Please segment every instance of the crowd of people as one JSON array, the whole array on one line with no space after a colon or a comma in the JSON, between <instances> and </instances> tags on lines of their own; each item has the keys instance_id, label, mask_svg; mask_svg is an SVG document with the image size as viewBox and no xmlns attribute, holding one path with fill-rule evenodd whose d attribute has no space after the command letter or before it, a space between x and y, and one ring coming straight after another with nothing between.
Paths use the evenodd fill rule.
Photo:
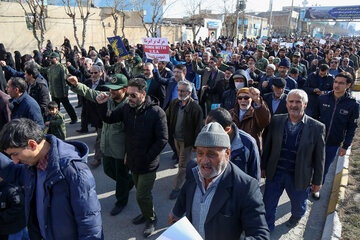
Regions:
<instances>
[{"instance_id":1,"label":"crowd of people","mask_svg":"<svg viewBox=\"0 0 360 240\"><path fill-rule=\"evenodd\" d=\"M275 226L276 209L280 197L285 189L291 201L291 216L286 225L290 228L295 227L306 212L308 198L318 199L329 168L337 155L344 156L351 145L358 125L359 104L350 93L359 71L360 39L347 37L337 40L327 39L324 45L314 38L282 39L295 44L289 48L281 46L279 39L244 39L240 41L222 37L196 42L187 41L169 45L169 62L148 58L141 43L134 46L122 39L128 54L127 58L117 57L110 44L98 50L90 46L88 51L72 46L66 37L61 48L54 47L49 39L44 50L22 55L17 50L13 56L0 44L0 239L104 239L100 207L91 170L102 164L105 174L116 182L115 193L116 200L110 214L119 215L128 203L129 192L135 185L137 202L141 213L132 220L132 224L145 224L143 234L146 238L154 233L158 221L153 202L152 191L160 161L160 154L168 142L173 152L174 164L178 170L168 200L176 200L169 214L169 226L185 215L204 239L239 239L241 234L256 239L268 239ZM95 152L94 159L87 164L89 148L80 141L66 141L65 115L59 111L61 102L70 118L69 124L78 123L78 117L68 98L69 89L77 94L78 105L81 109L81 122L78 134L89 133L89 125L96 128ZM261 178L265 178L264 193L260 191ZM192 152L196 152L196 159L192 159Z\"/></svg>"}]
</instances>

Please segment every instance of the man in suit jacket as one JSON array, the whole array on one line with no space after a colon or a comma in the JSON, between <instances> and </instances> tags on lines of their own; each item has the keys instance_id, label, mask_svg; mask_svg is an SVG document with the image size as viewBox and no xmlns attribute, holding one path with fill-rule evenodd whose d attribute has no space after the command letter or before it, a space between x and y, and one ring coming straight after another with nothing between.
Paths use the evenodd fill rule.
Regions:
<instances>
[{"instance_id":1,"label":"man in suit jacket","mask_svg":"<svg viewBox=\"0 0 360 240\"><path fill-rule=\"evenodd\" d=\"M287 95L285 92L286 83L285 79L277 77L273 79L272 90L274 90L270 93L266 93L263 98L263 99L266 103L272 116L275 114L281 114L286 113L288 112L286 106Z\"/></svg>"},{"instance_id":2,"label":"man in suit jacket","mask_svg":"<svg viewBox=\"0 0 360 240\"><path fill-rule=\"evenodd\" d=\"M264 201L266 212L266 218L270 231L274 229L275 217L278 201L284 189L285 189L290 199L292 215L286 225L291 228L296 226L301 218L305 214L307 205L307 199L310 192L310 183L312 192L320 191L321 187L324 169L325 155L325 125L314 119L308 116L304 113L308 100L307 94L303 90L295 89L289 92L287 100L287 107L289 114L274 115L272 119L265 143L261 167L263 171L262 176L266 178L264 197Z\"/></svg>"},{"instance_id":3,"label":"man in suit jacket","mask_svg":"<svg viewBox=\"0 0 360 240\"><path fill-rule=\"evenodd\" d=\"M205 115L210 112L212 104L220 104L222 95L225 90L225 73L218 69L217 65L219 61L214 57L211 58L209 62L209 66L204 69L199 69L197 63L198 59L195 53L192 63L193 71L201 76L201 87L199 95L200 103L204 108Z\"/></svg>"},{"instance_id":4,"label":"man in suit jacket","mask_svg":"<svg viewBox=\"0 0 360 240\"><path fill-rule=\"evenodd\" d=\"M188 165L186 182L182 188L180 194L174 207L170 213L168 223L172 224L185 215L204 239L211 240L216 240L221 239L232 240L239 239L243 230L246 237L260 239L269 239L269 231L265 219L265 213L258 182L253 178L247 175L231 162L229 162L230 152L230 140L228 135L220 124L216 122L212 122L203 127L197 138L195 143L197 154L197 164Z\"/></svg>"}]
</instances>

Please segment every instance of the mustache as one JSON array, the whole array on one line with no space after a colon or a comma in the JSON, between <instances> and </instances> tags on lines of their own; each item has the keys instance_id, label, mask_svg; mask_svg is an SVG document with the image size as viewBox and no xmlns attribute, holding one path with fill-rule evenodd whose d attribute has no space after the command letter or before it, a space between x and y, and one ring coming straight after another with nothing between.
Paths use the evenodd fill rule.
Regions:
<instances>
[{"instance_id":1,"label":"mustache","mask_svg":"<svg viewBox=\"0 0 360 240\"><path fill-rule=\"evenodd\" d=\"M290 107L290 110L299 110L299 108L297 107Z\"/></svg>"},{"instance_id":2,"label":"mustache","mask_svg":"<svg viewBox=\"0 0 360 240\"><path fill-rule=\"evenodd\" d=\"M214 166L210 163L204 163L206 164L202 163L199 165L202 167L206 167L211 168Z\"/></svg>"}]
</instances>

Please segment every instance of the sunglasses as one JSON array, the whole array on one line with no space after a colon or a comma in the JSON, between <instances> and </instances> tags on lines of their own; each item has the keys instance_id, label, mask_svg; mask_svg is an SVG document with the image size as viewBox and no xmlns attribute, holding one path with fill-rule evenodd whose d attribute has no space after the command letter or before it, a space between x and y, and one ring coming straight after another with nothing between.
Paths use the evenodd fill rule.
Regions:
<instances>
[{"instance_id":1,"label":"sunglasses","mask_svg":"<svg viewBox=\"0 0 360 240\"><path fill-rule=\"evenodd\" d=\"M334 63L337 64L339 62L335 61L331 61L330 63Z\"/></svg>"},{"instance_id":2,"label":"sunglasses","mask_svg":"<svg viewBox=\"0 0 360 240\"><path fill-rule=\"evenodd\" d=\"M98 74L100 72L90 72L90 74Z\"/></svg>"},{"instance_id":3,"label":"sunglasses","mask_svg":"<svg viewBox=\"0 0 360 240\"><path fill-rule=\"evenodd\" d=\"M248 100L251 98L248 96L238 96L237 99L240 100L245 99L243 100Z\"/></svg>"},{"instance_id":4,"label":"sunglasses","mask_svg":"<svg viewBox=\"0 0 360 240\"><path fill-rule=\"evenodd\" d=\"M128 94L128 97L133 98L137 98L137 95L134 93L130 93L132 94Z\"/></svg>"}]
</instances>

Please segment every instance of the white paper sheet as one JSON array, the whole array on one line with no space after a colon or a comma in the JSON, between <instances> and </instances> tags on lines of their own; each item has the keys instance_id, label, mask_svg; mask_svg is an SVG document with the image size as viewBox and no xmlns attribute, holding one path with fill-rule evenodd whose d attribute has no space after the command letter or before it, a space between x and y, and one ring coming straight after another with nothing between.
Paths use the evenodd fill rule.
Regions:
<instances>
[{"instance_id":1,"label":"white paper sheet","mask_svg":"<svg viewBox=\"0 0 360 240\"><path fill-rule=\"evenodd\" d=\"M155 240L203 240L203 239L190 222L185 216L178 221L170 227L162 234Z\"/></svg>"},{"instance_id":2,"label":"white paper sheet","mask_svg":"<svg viewBox=\"0 0 360 240\"><path fill-rule=\"evenodd\" d=\"M322 39L320 39L319 43L321 44L325 44L326 42L326 40Z\"/></svg>"}]
</instances>

